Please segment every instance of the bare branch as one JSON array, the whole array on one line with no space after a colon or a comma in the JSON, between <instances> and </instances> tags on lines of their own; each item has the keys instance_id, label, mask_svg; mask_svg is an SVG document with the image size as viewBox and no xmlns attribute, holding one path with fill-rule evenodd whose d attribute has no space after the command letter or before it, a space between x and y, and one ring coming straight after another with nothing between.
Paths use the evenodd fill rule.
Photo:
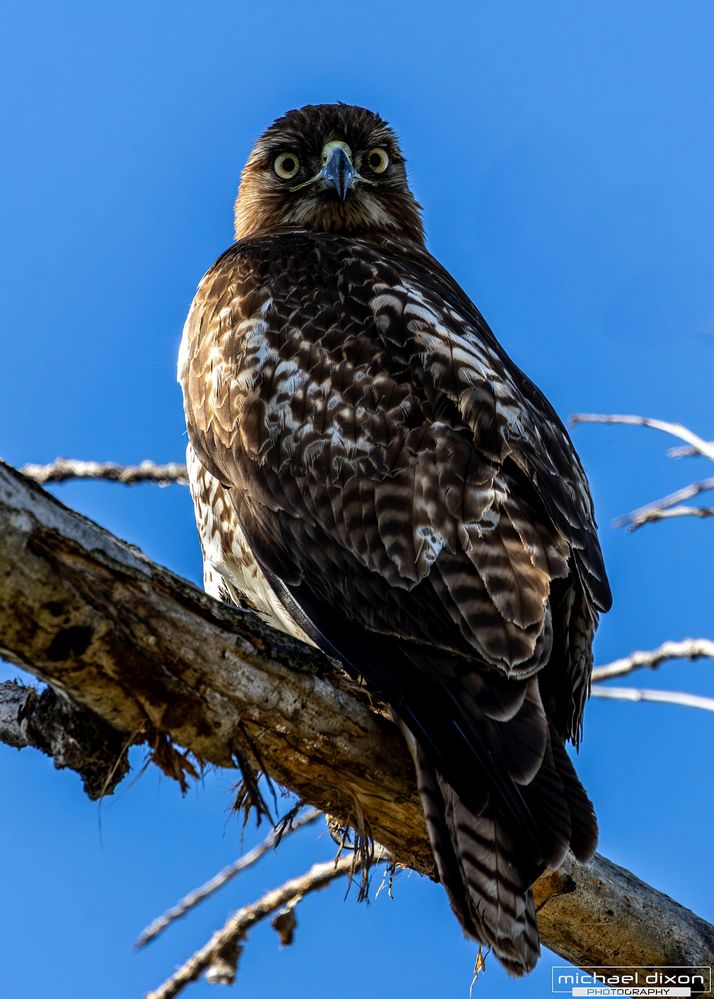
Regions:
<instances>
[{"instance_id":1,"label":"bare branch","mask_svg":"<svg viewBox=\"0 0 714 999\"><path fill-rule=\"evenodd\" d=\"M714 508L710 507L700 507L680 506L658 511L654 511L641 517L635 522L630 524L628 529L631 533L646 524L659 521L684 517L693 517L701 519L705 519L714 516ZM627 523L627 519L625 519L620 523Z\"/></svg>"},{"instance_id":2,"label":"bare branch","mask_svg":"<svg viewBox=\"0 0 714 999\"><path fill-rule=\"evenodd\" d=\"M341 859L316 864L305 874L287 881L278 888L268 892L257 901L240 909L230 917L223 928L215 933L207 943L190 957L174 974L157 989L147 994L145 999L171 999L176 996L189 984L197 979L203 971L210 967L216 958L228 951L236 954L236 962L241 950L240 945L251 928L277 910L309 894L322 889L335 880L359 869L359 858L347 857ZM233 963L233 977L236 970ZM221 981L231 983L222 977Z\"/></svg>"},{"instance_id":3,"label":"bare branch","mask_svg":"<svg viewBox=\"0 0 714 999\"><path fill-rule=\"evenodd\" d=\"M395 862L433 876L433 860L408 749L387 714L320 653L269 628L252 615L218 603L53 498L18 473L0 463L0 655L60 688L127 738L137 733L151 744L160 764L180 775L190 752L197 760L231 768L241 756L309 803L349 824L357 815L375 840L387 847ZM623 870L596 856L588 866L567 862L568 897L551 874L536 882L543 943L574 964L707 964L714 949L714 927ZM183 757L172 747L186 747Z\"/></svg>"},{"instance_id":4,"label":"bare branch","mask_svg":"<svg viewBox=\"0 0 714 999\"><path fill-rule=\"evenodd\" d=\"M163 486L176 483L184 485L188 484L186 465L179 463L157 464L149 460L142 461L139 465L124 465L108 462L85 461L60 457L48 465L27 464L20 470L24 475L41 485L66 481L72 479L88 479L114 481L127 485L150 482Z\"/></svg>"},{"instance_id":5,"label":"bare branch","mask_svg":"<svg viewBox=\"0 0 714 999\"><path fill-rule=\"evenodd\" d=\"M658 500L641 507L615 522L615 526L627 526L629 530L633 531L647 523L669 517L684 516L710 516L712 511L707 508L696 508L676 505L704 492L714 489L714 477L710 477L684 487Z\"/></svg>"},{"instance_id":6,"label":"bare branch","mask_svg":"<svg viewBox=\"0 0 714 999\"><path fill-rule=\"evenodd\" d=\"M682 505L673 505L681 498L688 498L705 490L714 489L714 478L697 483L693 483L659 500L638 509L615 522L615 526L627 526L631 532L647 523L674 517L692 516L697 517L710 517L714 512L714 508L693 507Z\"/></svg>"},{"instance_id":7,"label":"bare branch","mask_svg":"<svg viewBox=\"0 0 714 999\"><path fill-rule=\"evenodd\" d=\"M682 692L664 691L648 689L616 687L598 687L592 689L592 696L608 699L625 700L634 702L645 701L672 704L687 707L692 707L714 712L714 699Z\"/></svg>"},{"instance_id":8,"label":"bare branch","mask_svg":"<svg viewBox=\"0 0 714 999\"><path fill-rule=\"evenodd\" d=\"M612 415L579 413L572 415L570 419L571 425L576 425L584 423L619 424L648 427L671 435L683 441L699 454L714 461L714 442L707 442L682 425L656 419L647 418L635 415Z\"/></svg>"},{"instance_id":9,"label":"bare branch","mask_svg":"<svg viewBox=\"0 0 714 999\"><path fill-rule=\"evenodd\" d=\"M52 758L57 769L72 769L80 775L86 793L93 801L112 792L129 770L127 752L132 739L121 734L92 712L73 705L66 697L50 688L40 689L13 681L0 683L0 741L18 749L33 747Z\"/></svg>"},{"instance_id":10,"label":"bare branch","mask_svg":"<svg viewBox=\"0 0 714 999\"><path fill-rule=\"evenodd\" d=\"M629 656L595 668L592 674L593 683L627 675L639 668L657 668L662 662L678 659L685 659L696 660L703 658L714 658L714 641L707 639L685 639L677 642L673 641L665 642L654 650L644 651L636 651Z\"/></svg>"},{"instance_id":11,"label":"bare branch","mask_svg":"<svg viewBox=\"0 0 714 999\"><path fill-rule=\"evenodd\" d=\"M666 454L669 457L675 458L690 457L700 457L701 453L698 449L689 445L678 445L667 449ZM714 449L714 441L708 441L707 444Z\"/></svg>"},{"instance_id":12,"label":"bare branch","mask_svg":"<svg viewBox=\"0 0 714 999\"><path fill-rule=\"evenodd\" d=\"M182 917L199 903L217 891L239 874L255 864L287 835L316 821L322 813L316 809L309 809L282 830L279 828L272 830L260 844L233 863L227 866L200 887L186 894L178 903L152 922L140 935L135 945L139 950L153 940L174 921Z\"/></svg>"},{"instance_id":13,"label":"bare branch","mask_svg":"<svg viewBox=\"0 0 714 999\"><path fill-rule=\"evenodd\" d=\"M558 940L557 952L575 965L586 963L590 966L625 965L699 965L693 954L701 954L704 966L710 965L714 947L714 926L701 927L698 917L680 907L666 895L653 889L642 892L642 882L626 870L599 856L587 867L580 865L569 855L557 871L543 875L533 887L539 928L543 940L549 948L554 935ZM587 939L588 962L581 962L582 939ZM635 954L648 955L647 960L632 960ZM614 895L619 899L615 908L611 905ZM678 846L673 845L672 857L676 856ZM696 950L691 946L697 940Z\"/></svg>"}]
</instances>

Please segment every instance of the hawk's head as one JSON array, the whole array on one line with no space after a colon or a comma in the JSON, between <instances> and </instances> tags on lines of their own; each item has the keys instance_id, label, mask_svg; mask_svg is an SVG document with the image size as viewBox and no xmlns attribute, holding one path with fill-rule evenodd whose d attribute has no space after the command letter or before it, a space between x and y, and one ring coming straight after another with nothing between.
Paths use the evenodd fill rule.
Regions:
<instances>
[{"instance_id":1,"label":"hawk's head","mask_svg":"<svg viewBox=\"0 0 714 999\"><path fill-rule=\"evenodd\" d=\"M376 114L360 107L338 104L308 106L289 112L274 122L257 142L243 171L235 211L235 232L238 239L287 225L315 231L364 235L375 234L401 236L422 243L423 231L419 207L408 186L404 159L393 130Z\"/></svg>"}]
</instances>

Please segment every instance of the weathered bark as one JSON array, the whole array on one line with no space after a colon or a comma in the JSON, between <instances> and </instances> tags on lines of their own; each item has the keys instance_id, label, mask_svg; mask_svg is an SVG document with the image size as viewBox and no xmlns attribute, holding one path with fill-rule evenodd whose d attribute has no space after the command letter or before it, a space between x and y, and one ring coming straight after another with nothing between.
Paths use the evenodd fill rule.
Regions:
<instances>
[{"instance_id":1,"label":"weathered bark","mask_svg":"<svg viewBox=\"0 0 714 999\"><path fill-rule=\"evenodd\" d=\"M41 690L15 681L0 683L0 741L17 749L32 747L51 757L58 769L70 768L80 775L86 793L93 801L111 793L129 771L128 750L131 740L110 725L94 712L79 706L49 686Z\"/></svg>"},{"instance_id":2,"label":"weathered bark","mask_svg":"<svg viewBox=\"0 0 714 999\"><path fill-rule=\"evenodd\" d=\"M542 939L553 950L578 966L709 966L714 958L714 927L664 894L651 887L630 872L597 854L589 865L580 865L570 856L558 871L544 874L536 883L534 893Z\"/></svg>"},{"instance_id":3,"label":"weathered bark","mask_svg":"<svg viewBox=\"0 0 714 999\"><path fill-rule=\"evenodd\" d=\"M170 747L176 742L202 762L231 767L244 758L307 801L346 821L362 821L399 862L432 876L432 860L407 749L385 712L319 653L265 626L254 617L218 603L60 503L12 469L0 464L0 654L54 686L120 732L119 742L147 740L158 762L181 778L190 763ZM535 888L543 943L577 965L710 964L714 953L714 927L600 856L584 867L570 860L560 872L542 877Z\"/></svg>"},{"instance_id":4,"label":"weathered bark","mask_svg":"<svg viewBox=\"0 0 714 999\"><path fill-rule=\"evenodd\" d=\"M0 465L0 654L48 682L131 738L149 741L166 767L176 766L178 776L184 764L169 752L163 734L206 763L233 767L242 755L308 801L336 815L358 819L362 813L372 824L374 836L411 866L429 871L431 859L415 790L411 762L398 732L386 715L368 709L369 695L353 685L320 653L213 599L145 558L141 553L67 508L9 467Z\"/></svg>"}]
</instances>

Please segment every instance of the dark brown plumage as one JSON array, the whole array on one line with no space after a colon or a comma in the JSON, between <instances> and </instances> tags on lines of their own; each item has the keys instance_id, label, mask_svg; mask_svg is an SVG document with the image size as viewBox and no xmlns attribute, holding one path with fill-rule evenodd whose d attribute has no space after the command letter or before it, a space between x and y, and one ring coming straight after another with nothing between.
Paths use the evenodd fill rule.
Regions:
<instances>
[{"instance_id":1,"label":"dark brown plumage","mask_svg":"<svg viewBox=\"0 0 714 999\"><path fill-rule=\"evenodd\" d=\"M389 703L410 744L439 876L465 932L494 951L512 974L531 970L540 951L530 886L543 869L559 865L569 847L583 860L593 852L598 834L593 810L564 749L565 740L579 741L592 664L591 645L598 614L611 604L587 482L566 431L544 396L509 359L468 297L425 249L419 209L408 188L403 157L388 125L369 111L341 104L294 110L273 124L257 144L244 170L235 214L237 240L203 279L186 324L179 365L190 441L189 464L209 592L250 605L272 622L316 643Z\"/></svg>"}]
</instances>

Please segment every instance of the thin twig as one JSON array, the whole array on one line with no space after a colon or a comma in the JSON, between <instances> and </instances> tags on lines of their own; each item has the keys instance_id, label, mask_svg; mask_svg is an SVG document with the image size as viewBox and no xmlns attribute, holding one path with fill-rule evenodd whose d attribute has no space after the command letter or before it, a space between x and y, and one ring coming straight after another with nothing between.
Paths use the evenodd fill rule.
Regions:
<instances>
[{"instance_id":1,"label":"thin twig","mask_svg":"<svg viewBox=\"0 0 714 999\"><path fill-rule=\"evenodd\" d=\"M701 453L698 448L693 447L690 445L678 445L667 449L666 453L668 457L676 458L701 456ZM714 449L714 441L710 441L706 443Z\"/></svg>"},{"instance_id":2,"label":"thin twig","mask_svg":"<svg viewBox=\"0 0 714 999\"><path fill-rule=\"evenodd\" d=\"M59 458L47 465L27 464L21 470L24 475L41 485L53 482L61 482L71 479L89 479L113 481L128 485L147 482L152 482L162 486L176 483L186 485L188 481L186 466L180 463L159 464L146 460L137 465L122 465L110 462L101 462Z\"/></svg>"},{"instance_id":3,"label":"thin twig","mask_svg":"<svg viewBox=\"0 0 714 999\"><path fill-rule=\"evenodd\" d=\"M142 931L135 944L136 949L141 949L154 939L174 921L182 917L200 902L214 893L235 877L256 863L285 836L314 822L322 813L316 809L310 809L283 830L275 829L257 846L233 863L227 866L204 884L185 895L177 904L158 917Z\"/></svg>"},{"instance_id":4,"label":"thin twig","mask_svg":"<svg viewBox=\"0 0 714 999\"><path fill-rule=\"evenodd\" d=\"M664 691L649 689L614 687L603 687L597 686L592 689L592 695L599 698L624 700L636 702L645 701L673 704L681 706L697 708L714 712L714 699L690 694L684 692Z\"/></svg>"},{"instance_id":5,"label":"thin twig","mask_svg":"<svg viewBox=\"0 0 714 999\"><path fill-rule=\"evenodd\" d=\"M612 415L579 413L572 415L570 419L571 425L576 425L584 423L618 424L649 427L669 434L685 442L697 453L714 461L714 442L707 442L682 425L660 420L633 415Z\"/></svg>"},{"instance_id":6,"label":"thin twig","mask_svg":"<svg viewBox=\"0 0 714 999\"><path fill-rule=\"evenodd\" d=\"M642 517L634 523L629 524L628 531L633 532L646 524L659 521L684 517L693 517L701 519L705 519L714 516L714 507L700 507L680 506L653 512ZM624 522L628 522L626 518Z\"/></svg>"},{"instance_id":7,"label":"thin twig","mask_svg":"<svg viewBox=\"0 0 714 999\"><path fill-rule=\"evenodd\" d=\"M629 656L613 661L608 664L594 668L592 675L593 683L627 675L637 669L642 668L655 668L665 661L677 659L686 659L695 660L703 658L714 658L714 641L707 639L685 639L681 641L668 641L653 650L645 651L636 651Z\"/></svg>"},{"instance_id":8,"label":"thin twig","mask_svg":"<svg viewBox=\"0 0 714 999\"><path fill-rule=\"evenodd\" d=\"M172 999L209 967L217 955L224 954L241 941L252 927L272 913L291 902L323 888L336 879L357 871L360 867L359 857L352 856L313 865L307 873L286 882L278 888L270 891L257 901L240 909L232 915L221 930L217 931L205 945L194 953L174 974L155 990L147 994L145 999ZM388 859L379 855L376 860Z\"/></svg>"},{"instance_id":9,"label":"thin twig","mask_svg":"<svg viewBox=\"0 0 714 999\"><path fill-rule=\"evenodd\" d=\"M677 505L702 493L714 489L714 476L695 482L633 511L615 522L615 526L627 526L630 532L649 522L667 517L691 515L696 516L708 516L698 511L708 509L682 506Z\"/></svg>"}]
</instances>

